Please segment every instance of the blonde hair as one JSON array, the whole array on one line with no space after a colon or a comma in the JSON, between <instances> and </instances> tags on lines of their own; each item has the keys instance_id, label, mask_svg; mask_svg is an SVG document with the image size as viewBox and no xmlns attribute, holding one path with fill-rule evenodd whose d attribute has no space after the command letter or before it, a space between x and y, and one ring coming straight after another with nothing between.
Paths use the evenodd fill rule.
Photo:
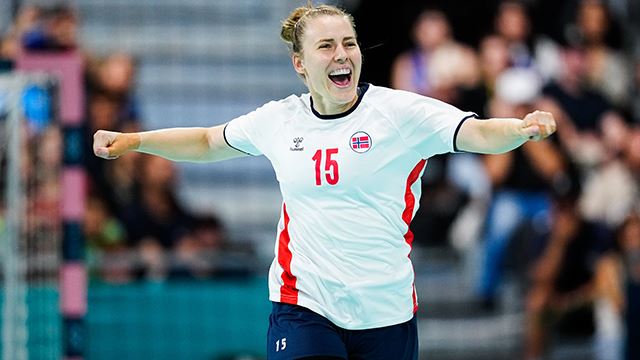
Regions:
<instances>
[{"instance_id":1,"label":"blonde hair","mask_svg":"<svg viewBox=\"0 0 640 360\"><path fill-rule=\"evenodd\" d=\"M340 8L330 5L319 5L315 6L309 1L305 6L294 9L282 23L280 35L282 40L287 44L291 52L298 53L302 50L302 40L308 20L321 15L344 16L350 23L355 32L355 22L353 16Z\"/></svg>"}]
</instances>

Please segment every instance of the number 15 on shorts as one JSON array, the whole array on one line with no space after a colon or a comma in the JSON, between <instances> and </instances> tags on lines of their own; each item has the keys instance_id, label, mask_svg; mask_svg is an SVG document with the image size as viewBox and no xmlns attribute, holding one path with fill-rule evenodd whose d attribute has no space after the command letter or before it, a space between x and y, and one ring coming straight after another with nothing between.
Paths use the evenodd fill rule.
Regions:
<instances>
[{"instance_id":1,"label":"number 15 on shorts","mask_svg":"<svg viewBox=\"0 0 640 360\"><path fill-rule=\"evenodd\" d=\"M285 350L287 345L286 340L288 339L284 338L281 338L283 339L280 339L275 342L276 348L276 352L283 351Z\"/></svg>"}]
</instances>

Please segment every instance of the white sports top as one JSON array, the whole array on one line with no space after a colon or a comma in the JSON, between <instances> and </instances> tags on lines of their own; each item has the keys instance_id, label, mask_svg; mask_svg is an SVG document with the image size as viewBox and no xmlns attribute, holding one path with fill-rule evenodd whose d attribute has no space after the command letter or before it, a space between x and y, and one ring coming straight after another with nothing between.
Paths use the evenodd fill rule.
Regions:
<instances>
[{"instance_id":1,"label":"white sports top","mask_svg":"<svg viewBox=\"0 0 640 360\"><path fill-rule=\"evenodd\" d=\"M275 259L269 269L269 300L303 306L327 318L339 327L353 330L374 328L398 324L410 320L417 309L413 267L409 257L413 237L409 225L418 208L421 186L420 179L428 158L437 154L455 151L454 139L463 120L476 116L437 100L407 92L364 84L359 89L359 101L347 112L336 115L320 115L313 109L310 94L292 95L279 101L270 102L250 113L230 121L225 129L225 138L230 146L252 155L264 154L272 163L282 192L283 202L275 249Z\"/></svg>"}]
</instances>

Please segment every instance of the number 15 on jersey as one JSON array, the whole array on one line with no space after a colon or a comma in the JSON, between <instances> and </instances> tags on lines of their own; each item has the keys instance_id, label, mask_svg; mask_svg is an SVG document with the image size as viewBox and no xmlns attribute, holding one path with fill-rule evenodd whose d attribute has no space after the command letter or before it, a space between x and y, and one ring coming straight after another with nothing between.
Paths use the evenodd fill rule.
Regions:
<instances>
[{"instance_id":1,"label":"number 15 on jersey","mask_svg":"<svg viewBox=\"0 0 640 360\"><path fill-rule=\"evenodd\" d=\"M318 186L322 186L322 175L324 175L326 182L330 185L335 185L339 182L339 177L338 162L334 159L332 159L332 155L338 154L338 148L329 148L324 151L325 154L324 159L324 167L322 167L323 157L323 149L318 149L312 158L313 161L315 161L315 184Z\"/></svg>"}]
</instances>

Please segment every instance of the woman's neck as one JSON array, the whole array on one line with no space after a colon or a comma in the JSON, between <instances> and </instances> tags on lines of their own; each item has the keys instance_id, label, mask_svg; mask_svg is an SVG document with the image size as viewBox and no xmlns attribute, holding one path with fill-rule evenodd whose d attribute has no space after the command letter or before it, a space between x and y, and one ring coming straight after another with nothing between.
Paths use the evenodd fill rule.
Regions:
<instances>
[{"instance_id":1,"label":"woman's neck","mask_svg":"<svg viewBox=\"0 0 640 360\"><path fill-rule=\"evenodd\" d=\"M335 115L340 114L346 112L352 108L357 102L358 98L358 94L356 93L352 100L347 103L342 104L338 104L327 101L324 101L323 97L316 93L311 92L311 96L313 101L313 107L316 112L322 115Z\"/></svg>"}]
</instances>

